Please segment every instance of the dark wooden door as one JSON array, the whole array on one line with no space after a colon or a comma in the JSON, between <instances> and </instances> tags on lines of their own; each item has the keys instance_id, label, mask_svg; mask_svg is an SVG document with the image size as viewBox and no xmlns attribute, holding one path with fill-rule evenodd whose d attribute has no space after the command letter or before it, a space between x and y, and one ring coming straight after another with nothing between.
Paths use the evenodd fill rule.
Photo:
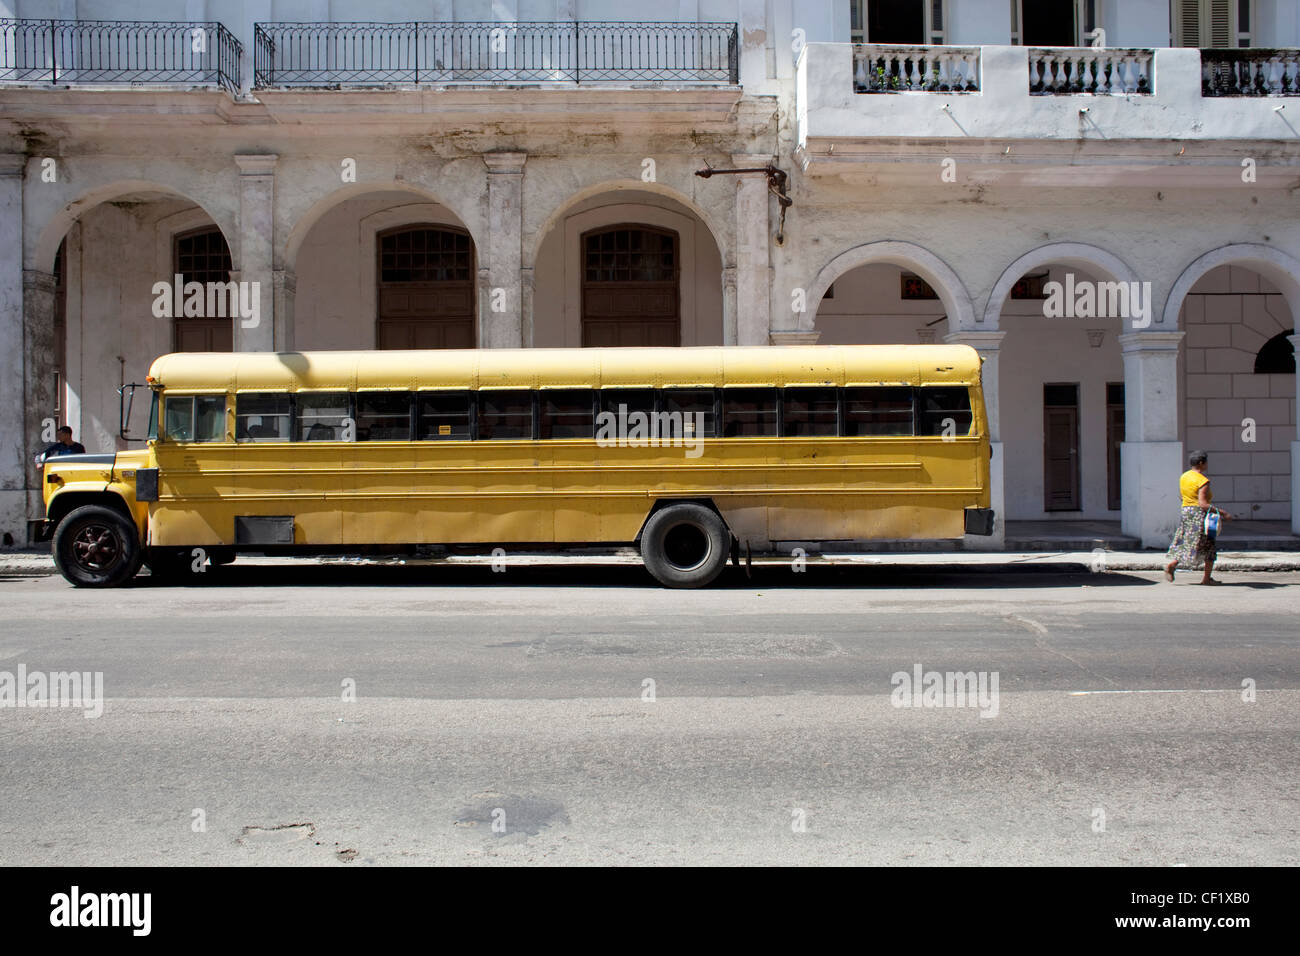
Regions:
<instances>
[{"instance_id":1,"label":"dark wooden door","mask_svg":"<svg viewBox=\"0 0 1300 956\"><path fill-rule=\"evenodd\" d=\"M1077 398L1077 385L1046 385L1045 389L1044 420L1044 507L1046 511L1080 511L1079 449L1079 412Z\"/></svg>"},{"instance_id":2,"label":"dark wooden door","mask_svg":"<svg viewBox=\"0 0 1300 956\"><path fill-rule=\"evenodd\" d=\"M416 226L391 230L380 235L378 245L378 299L376 343L378 349L419 349L474 348L475 342L474 249L468 233L447 227Z\"/></svg>"},{"instance_id":3,"label":"dark wooden door","mask_svg":"<svg viewBox=\"0 0 1300 956\"><path fill-rule=\"evenodd\" d=\"M228 244L219 228L212 226L191 231L178 236L174 241L175 272L181 275L183 284L198 282L205 285L210 282L229 283L232 263ZM174 318L173 336L175 352L233 352L233 318L212 316L190 317L179 315Z\"/></svg>"},{"instance_id":4,"label":"dark wooden door","mask_svg":"<svg viewBox=\"0 0 1300 956\"><path fill-rule=\"evenodd\" d=\"M1121 445L1125 439L1125 413L1124 382L1107 384L1107 462L1108 484L1108 509L1113 510L1120 510L1122 506L1121 467Z\"/></svg>"},{"instance_id":5,"label":"dark wooden door","mask_svg":"<svg viewBox=\"0 0 1300 956\"><path fill-rule=\"evenodd\" d=\"M588 233L583 235L582 345L586 347L623 346L680 346L680 314L678 236L675 232L636 225L621 225Z\"/></svg>"}]
</instances>

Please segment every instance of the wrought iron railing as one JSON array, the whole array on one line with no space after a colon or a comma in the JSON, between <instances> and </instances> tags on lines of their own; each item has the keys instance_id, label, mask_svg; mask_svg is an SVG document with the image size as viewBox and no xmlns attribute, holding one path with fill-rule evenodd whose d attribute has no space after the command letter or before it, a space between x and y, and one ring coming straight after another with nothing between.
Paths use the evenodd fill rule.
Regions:
<instances>
[{"instance_id":1,"label":"wrought iron railing","mask_svg":"<svg viewBox=\"0 0 1300 956\"><path fill-rule=\"evenodd\" d=\"M859 93L923 92L977 92L980 88L980 52L977 47L923 46L860 44L854 47L854 90Z\"/></svg>"},{"instance_id":2,"label":"wrought iron railing","mask_svg":"<svg viewBox=\"0 0 1300 956\"><path fill-rule=\"evenodd\" d=\"M625 81L737 84L740 78L737 24L564 21L538 22L256 23L254 33L254 87L266 87L414 84Z\"/></svg>"},{"instance_id":3,"label":"wrought iron railing","mask_svg":"<svg viewBox=\"0 0 1300 956\"><path fill-rule=\"evenodd\" d=\"M68 84L162 84L216 85L233 92L239 91L241 44L220 22L174 22L0 19L0 82Z\"/></svg>"},{"instance_id":4,"label":"wrought iron railing","mask_svg":"<svg viewBox=\"0 0 1300 956\"><path fill-rule=\"evenodd\" d=\"M1204 49L1200 51L1202 67L1202 95L1207 96L1243 96L1300 95L1300 48L1283 49Z\"/></svg>"}]
</instances>

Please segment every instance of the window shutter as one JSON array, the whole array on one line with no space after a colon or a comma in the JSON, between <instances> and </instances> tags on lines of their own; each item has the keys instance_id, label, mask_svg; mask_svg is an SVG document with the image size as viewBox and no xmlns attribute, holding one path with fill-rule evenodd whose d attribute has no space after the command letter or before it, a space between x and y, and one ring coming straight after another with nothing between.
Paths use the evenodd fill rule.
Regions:
<instances>
[{"instance_id":1,"label":"window shutter","mask_svg":"<svg viewBox=\"0 0 1300 956\"><path fill-rule=\"evenodd\" d=\"M1200 12L1201 0L1177 0L1176 12L1177 20L1175 27L1175 42L1178 47L1200 47Z\"/></svg>"},{"instance_id":2,"label":"window shutter","mask_svg":"<svg viewBox=\"0 0 1300 956\"><path fill-rule=\"evenodd\" d=\"M1229 48L1236 46L1233 25L1233 12L1232 7L1235 0L1211 0L1209 15L1209 41L1208 46L1214 48Z\"/></svg>"},{"instance_id":3,"label":"window shutter","mask_svg":"<svg viewBox=\"0 0 1300 956\"><path fill-rule=\"evenodd\" d=\"M930 5L929 43L943 45L946 41L946 24L944 14L945 0L931 0Z\"/></svg>"}]
</instances>

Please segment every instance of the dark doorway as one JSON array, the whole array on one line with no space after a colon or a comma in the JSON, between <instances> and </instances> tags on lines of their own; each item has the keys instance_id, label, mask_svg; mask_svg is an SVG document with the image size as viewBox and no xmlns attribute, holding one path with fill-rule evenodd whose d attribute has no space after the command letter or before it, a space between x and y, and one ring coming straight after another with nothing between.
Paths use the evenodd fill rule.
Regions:
<instances>
[{"instance_id":1,"label":"dark doorway","mask_svg":"<svg viewBox=\"0 0 1300 956\"><path fill-rule=\"evenodd\" d=\"M231 257L228 245L219 228L212 226L178 235L174 242L175 272L181 276L182 287L192 281L206 285L210 282L226 283L230 281ZM178 314L174 319L173 347L176 352L233 352L233 317L188 317Z\"/></svg>"},{"instance_id":2,"label":"dark doorway","mask_svg":"<svg viewBox=\"0 0 1300 956\"><path fill-rule=\"evenodd\" d=\"M1080 511L1079 493L1080 487L1078 454L1079 440L1078 384L1045 384L1044 390L1044 511Z\"/></svg>"},{"instance_id":3,"label":"dark doorway","mask_svg":"<svg viewBox=\"0 0 1300 956\"><path fill-rule=\"evenodd\" d=\"M1023 45L1039 47L1070 47L1078 45L1082 42L1076 37L1075 0L1023 0Z\"/></svg>"},{"instance_id":4,"label":"dark doorway","mask_svg":"<svg viewBox=\"0 0 1300 956\"><path fill-rule=\"evenodd\" d=\"M475 261L473 243L467 231L446 226L407 226L381 233L378 242L378 304L375 342L378 349L450 349L475 347Z\"/></svg>"},{"instance_id":5,"label":"dark doorway","mask_svg":"<svg viewBox=\"0 0 1300 956\"><path fill-rule=\"evenodd\" d=\"M1107 407L1106 411L1107 437L1108 510L1121 510L1122 504L1120 445L1125 441L1125 392L1124 383L1107 383Z\"/></svg>"},{"instance_id":6,"label":"dark doorway","mask_svg":"<svg viewBox=\"0 0 1300 956\"><path fill-rule=\"evenodd\" d=\"M61 242L56 254L54 268L55 281L53 362L54 376L54 413L60 424L64 423L63 418L64 410L63 406L66 380L67 327L66 319L67 283L66 238Z\"/></svg>"},{"instance_id":7,"label":"dark doorway","mask_svg":"<svg viewBox=\"0 0 1300 956\"><path fill-rule=\"evenodd\" d=\"M680 316L678 236L676 232L642 225L624 224L583 234L582 343L584 347L680 346Z\"/></svg>"},{"instance_id":8,"label":"dark doorway","mask_svg":"<svg viewBox=\"0 0 1300 956\"><path fill-rule=\"evenodd\" d=\"M925 44L925 33L924 0L868 0L867 25L867 41L874 44Z\"/></svg>"}]
</instances>

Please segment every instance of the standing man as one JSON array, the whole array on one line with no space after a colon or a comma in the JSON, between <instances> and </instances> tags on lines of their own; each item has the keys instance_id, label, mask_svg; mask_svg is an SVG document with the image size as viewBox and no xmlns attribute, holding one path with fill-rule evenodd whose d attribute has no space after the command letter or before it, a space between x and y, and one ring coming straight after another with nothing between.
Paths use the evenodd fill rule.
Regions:
<instances>
[{"instance_id":1,"label":"standing man","mask_svg":"<svg viewBox=\"0 0 1300 956\"><path fill-rule=\"evenodd\" d=\"M73 432L70 426L64 425L57 430L56 435L58 440L46 448L36 458L38 466L43 465L46 460L52 457L74 454L83 454L87 451L81 443L73 441Z\"/></svg>"}]
</instances>

